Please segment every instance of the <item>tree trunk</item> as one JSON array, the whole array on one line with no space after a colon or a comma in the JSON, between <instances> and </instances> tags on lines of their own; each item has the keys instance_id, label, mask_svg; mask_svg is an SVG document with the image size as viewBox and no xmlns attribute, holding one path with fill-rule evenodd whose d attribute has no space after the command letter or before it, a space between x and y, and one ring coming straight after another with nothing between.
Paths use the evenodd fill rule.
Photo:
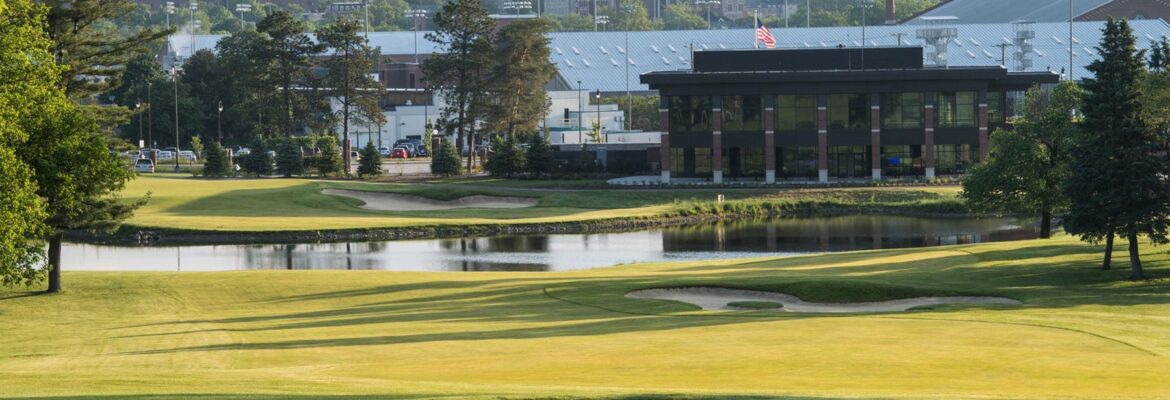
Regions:
<instances>
[{"instance_id":1,"label":"tree trunk","mask_svg":"<svg viewBox=\"0 0 1170 400\"><path fill-rule=\"evenodd\" d=\"M1114 244L1114 240L1115 236L1114 232L1111 228L1107 235L1105 252L1101 269L1104 270L1111 270L1111 258L1113 250Z\"/></svg>"},{"instance_id":2,"label":"tree trunk","mask_svg":"<svg viewBox=\"0 0 1170 400\"><path fill-rule=\"evenodd\" d=\"M471 127L467 135L467 139L468 157L466 169L468 174L472 173L473 165L473 161L476 156L476 150L474 142L475 136L475 127L473 122Z\"/></svg>"},{"instance_id":3,"label":"tree trunk","mask_svg":"<svg viewBox=\"0 0 1170 400\"><path fill-rule=\"evenodd\" d=\"M1139 251L1138 238L1137 232L1135 228L1129 227L1127 236L1129 243L1129 252L1131 267L1131 273L1130 280L1144 280L1148 278L1145 275L1141 264Z\"/></svg>"},{"instance_id":4,"label":"tree trunk","mask_svg":"<svg viewBox=\"0 0 1170 400\"><path fill-rule=\"evenodd\" d=\"M50 268L48 279L48 293L56 293L61 291L61 259L62 233L58 232L53 234L49 239L48 258L48 264Z\"/></svg>"},{"instance_id":5,"label":"tree trunk","mask_svg":"<svg viewBox=\"0 0 1170 400\"><path fill-rule=\"evenodd\" d=\"M1041 216L1040 231L1040 238L1047 239L1051 237L1051 233L1052 213L1050 210L1043 211Z\"/></svg>"}]
</instances>

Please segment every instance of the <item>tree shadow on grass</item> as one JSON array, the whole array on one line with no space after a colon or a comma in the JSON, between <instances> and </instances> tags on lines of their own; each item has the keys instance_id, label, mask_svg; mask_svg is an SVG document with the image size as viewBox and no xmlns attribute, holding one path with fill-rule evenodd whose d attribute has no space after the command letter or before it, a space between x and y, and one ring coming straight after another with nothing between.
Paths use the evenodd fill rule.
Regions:
<instances>
[{"instance_id":1,"label":"tree shadow on grass","mask_svg":"<svg viewBox=\"0 0 1170 400\"><path fill-rule=\"evenodd\" d=\"M313 395L237 394L178 393L172 394L110 395L64 396L24 397L12 397L11 400L111 400L116 399L139 400L170 400L193 399L246 400L326 400L423 399L466 398L470 395L400 394L372 395ZM834 397L739 395L702 395L680 394L641 394L598 396L527 396L486 394L478 397L497 399L528 400L828 400L839 399Z\"/></svg>"}]
</instances>

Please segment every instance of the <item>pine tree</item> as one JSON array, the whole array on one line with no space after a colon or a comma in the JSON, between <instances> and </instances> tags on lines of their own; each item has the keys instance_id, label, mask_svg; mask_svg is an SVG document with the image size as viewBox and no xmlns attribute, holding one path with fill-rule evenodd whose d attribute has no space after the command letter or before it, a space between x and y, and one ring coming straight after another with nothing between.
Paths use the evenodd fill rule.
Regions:
<instances>
[{"instance_id":1,"label":"pine tree","mask_svg":"<svg viewBox=\"0 0 1170 400\"><path fill-rule=\"evenodd\" d=\"M317 163L316 167L321 176L326 176L338 174L342 171L342 159L336 138L331 135L326 135L319 138L316 142L316 144L321 153L317 157Z\"/></svg>"},{"instance_id":2,"label":"pine tree","mask_svg":"<svg viewBox=\"0 0 1170 400\"><path fill-rule=\"evenodd\" d=\"M530 173L536 175L542 175L551 173L555 163L552 152L552 149L543 133L537 133L532 136L525 154L525 170Z\"/></svg>"},{"instance_id":3,"label":"pine tree","mask_svg":"<svg viewBox=\"0 0 1170 400\"><path fill-rule=\"evenodd\" d=\"M476 121L489 97L487 87L490 82L485 78L492 69L493 51L491 35L495 23L479 0L454 0L445 3L434 16L435 32L426 34L426 39L447 52L434 54L423 61L422 68L427 79L427 86L435 89L437 93L447 101L441 112L441 116L456 135L455 141L461 145L467 144L469 157L466 168L470 172L475 152L474 141L468 139L475 137Z\"/></svg>"},{"instance_id":4,"label":"pine tree","mask_svg":"<svg viewBox=\"0 0 1170 400\"><path fill-rule=\"evenodd\" d=\"M295 175L304 175L303 153L298 143L293 140L286 139L279 142L276 148L276 172L286 178Z\"/></svg>"},{"instance_id":5,"label":"pine tree","mask_svg":"<svg viewBox=\"0 0 1170 400\"><path fill-rule=\"evenodd\" d=\"M298 120L303 120L306 115L307 103L304 92L295 88L306 84L313 57L323 50L322 45L316 43L309 37L305 24L285 11L279 10L269 14L262 20L257 23L257 31L267 35L257 55L260 60L265 60L271 63L264 77L267 84L280 89L279 103L281 107L280 113L271 118L280 126L279 133L291 136Z\"/></svg>"},{"instance_id":6,"label":"pine tree","mask_svg":"<svg viewBox=\"0 0 1170 400\"><path fill-rule=\"evenodd\" d=\"M524 155L523 151L519 149L514 139L506 139L498 135L494 137L491 146L491 154L489 154L485 167L490 174L498 176L505 176L510 177L524 169Z\"/></svg>"},{"instance_id":7,"label":"pine tree","mask_svg":"<svg viewBox=\"0 0 1170 400\"><path fill-rule=\"evenodd\" d=\"M216 141L212 141L208 146L206 150L207 154L202 174L205 177L223 177L231 175L231 169L225 149Z\"/></svg>"},{"instance_id":8,"label":"pine tree","mask_svg":"<svg viewBox=\"0 0 1170 400\"><path fill-rule=\"evenodd\" d=\"M535 131L539 122L547 113L550 103L544 87L555 74L555 68L549 61L549 39L545 36L550 28L545 20L534 19L514 22L500 29L495 38L495 60L490 79L490 90L494 100L486 110L485 126L487 130L512 137L518 132L528 132Z\"/></svg>"},{"instance_id":9,"label":"pine tree","mask_svg":"<svg viewBox=\"0 0 1170 400\"><path fill-rule=\"evenodd\" d=\"M433 174L445 176L457 176L462 174L461 162L461 158L456 148L451 144L449 140L441 140L440 147L436 153L432 155L431 170Z\"/></svg>"},{"instance_id":10,"label":"pine tree","mask_svg":"<svg viewBox=\"0 0 1170 400\"><path fill-rule=\"evenodd\" d=\"M342 123L343 142L349 142L350 120L364 122L368 125L377 125L385 123L385 117L378 104L381 85L366 73L374 68L373 60L378 58L375 51L359 33L361 27L357 21L349 18L343 18L330 25L323 27L318 33L318 39L333 52L323 63L328 71L327 81L332 89L331 94L336 98L340 108L338 113ZM344 154L344 165L351 165L350 154Z\"/></svg>"},{"instance_id":11,"label":"pine tree","mask_svg":"<svg viewBox=\"0 0 1170 400\"><path fill-rule=\"evenodd\" d=\"M358 169L358 175L362 178L382 176L382 171L381 166L382 162L381 155L377 148L374 145L372 141L368 141L361 151Z\"/></svg>"},{"instance_id":12,"label":"pine tree","mask_svg":"<svg viewBox=\"0 0 1170 400\"><path fill-rule=\"evenodd\" d=\"M1143 235L1156 244L1167 243L1167 230L1170 226L1170 186L1165 178L1170 175L1169 165L1156 154L1166 146L1165 138L1147 127L1143 119L1140 85L1145 73L1143 52L1136 49L1134 36L1127 22L1110 19L1106 24L1102 41L1098 48L1102 56L1087 67L1095 76L1084 80L1084 133L1074 149L1071 176L1065 190L1072 203L1065 223L1067 231L1089 241L1104 239L1110 242L1115 232L1124 235L1128 242L1132 280L1146 279L1141 263L1138 238ZM1104 269L1109 267L1112 243L1107 243Z\"/></svg>"},{"instance_id":13,"label":"pine tree","mask_svg":"<svg viewBox=\"0 0 1170 400\"><path fill-rule=\"evenodd\" d=\"M997 130L991 137L989 160L976 166L964 180L961 195L973 210L983 212L1029 212L1041 215L1041 239L1050 237L1053 214L1067 209L1068 200L1063 191L1069 174L1070 150L1078 133L1070 112L1080 107L1081 89L1074 83L1066 81L1055 88L1050 94L1036 86L1026 93L1024 114L1014 125L1013 130Z\"/></svg>"},{"instance_id":14,"label":"pine tree","mask_svg":"<svg viewBox=\"0 0 1170 400\"><path fill-rule=\"evenodd\" d=\"M244 173L259 177L260 176L272 175L274 170L273 166L274 160L271 154L269 154L266 147L262 141L257 141L252 147L250 153L239 157L241 169Z\"/></svg>"}]
</instances>

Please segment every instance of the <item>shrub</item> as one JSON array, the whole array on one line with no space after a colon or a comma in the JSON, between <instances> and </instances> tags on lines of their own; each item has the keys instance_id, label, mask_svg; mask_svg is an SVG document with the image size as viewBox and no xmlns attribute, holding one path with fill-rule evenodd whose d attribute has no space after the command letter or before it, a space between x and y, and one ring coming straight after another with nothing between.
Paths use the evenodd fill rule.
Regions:
<instances>
[{"instance_id":1,"label":"shrub","mask_svg":"<svg viewBox=\"0 0 1170 400\"><path fill-rule=\"evenodd\" d=\"M278 144L276 151L276 172L287 178L296 175L302 175L304 172L302 148L294 141L286 140Z\"/></svg>"},{"instance_id":2,"label":"shrub","mask_svg":"<svg viewBox=\"0 0 1170 400\"><path fill-rule=\"evenodd\" d=\"M382 171L381 166L382 162L380 153L374 145L372 141L368 141L365 147L363 147L360 153L360 159L358 169L358 174L360 178L370 177L374 177L382 175Z\"/></svg>"},{"instance_id":3,"label":"shrub","mask_svg":"<svg viewBox=\"0 0 1170 400\"><path fill-rule=\"evenodd\" d=\"M314 165L318 172L322 176L341 174L343 162L336 138L332 136L323 136L316 141L316 145L321 152L315 158Z\"/></svg>"},{"instance_id":4,"label":"shrub","mask_svg":"<svg viewBox=\"0 0 1170 400\"><path fill-rule=\"evenodd\" d=\"M207 149L207 158L202 173L204 177L223 177L231 175L231 169L225 149L217 142L212 141Z\"/></svg>"},{"instance_id":5,"label":"shrub","mask_svg":"<svg viewBox=\"0 0 1170 400\"><path fill-rule=\"evenodd\" d=\"M462 172L462 161L458 152L452 144L447 140L441 140L440 147L436 154L432 154L431 166L431 170L433 174L445 176L459 176Z\"/></svg>"}]
</instances>

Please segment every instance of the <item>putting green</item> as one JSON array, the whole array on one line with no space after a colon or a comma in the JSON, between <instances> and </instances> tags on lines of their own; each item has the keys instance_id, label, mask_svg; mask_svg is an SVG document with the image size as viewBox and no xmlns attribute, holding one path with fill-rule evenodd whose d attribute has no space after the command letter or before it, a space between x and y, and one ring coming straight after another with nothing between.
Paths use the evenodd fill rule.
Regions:
<instances>
[{"instance_id":1,"label":"putting green","mask_svg":"<svg viewBox=\"0 0 1170 400\"><path fill-rule=\"evenodd\" d=\"M1098 249L1062 236L1051 240L919 249L873 251L778 259L640 265L561 273L437 273L358 271L255 271L196 273L65 273L65 293L35 296L20 290L0 290L0 397L139 398L353 398L347 396L394 397L614 397L676 394L688 398L744 396L947 398L1164 398L1170 391L1170 281L1125 282L1124 260L1118 254L1119 270L1097 271ZM702 311L678 302L624 298L631 289L669 286L726 286L782 292L819 302L871 301L910 296L964 294L1004 296L1024 301L1024 306L939 306L935 310L894 314L826 316ZM1170 263L1164 249L1145 247L1150 275L1170 276Z\"/></svg>"},{"instance_id":2,"label":"putting green","mask_svg":"<svg viewBox=\"0 0 1170 400\"><path fill-rule=\"evenodd\" d=\"M662 216L691 206L708 207L720 192L730 200L773 201L831 201L842 204L894 205L908 208L956 203L957 187L906 187L818 190L768 189L694 189L660 190L604 189L561 190L536 187L542 181L455 180L429 184L375 183L306 180L302 179L242 179L214 180L194 179L188 176L159 174L140 177L129 183L122 196L127 199L135 199L150 194L150 201L127 222L131 225L141 227L221 231L277 231L481 225L559 223ZM382 211L365 209L358 199L322 194L327 189L398 193L438 200L452 200L472 196L513 197L537 199L535 207L507 209L461 209L414 211Z\"/></svg>"}]
</instances>

